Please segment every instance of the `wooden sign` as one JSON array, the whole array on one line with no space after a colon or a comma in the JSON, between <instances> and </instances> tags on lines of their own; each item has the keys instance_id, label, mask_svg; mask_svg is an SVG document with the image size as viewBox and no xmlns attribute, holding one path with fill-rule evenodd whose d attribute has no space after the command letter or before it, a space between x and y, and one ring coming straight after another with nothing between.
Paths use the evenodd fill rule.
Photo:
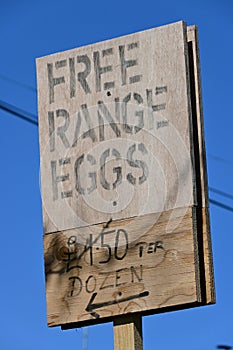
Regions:
<instances>
[{"instance_id":1,"label":"wooden sign","mask_svg":"<svg viewBox=\"0 0 233 350\"><path fill-rule=\"evenodd\" d=\"M184 21L37 59L38 96L41 164L41 185L43 208L45 264L48 326L60 325L64 328L75 327L112 320L117 316L132 313L148 314L206 304L214 302L214 292L209 225L207 189L196 29L192 26L187 29Z\"/></svg>"}]
</instances>

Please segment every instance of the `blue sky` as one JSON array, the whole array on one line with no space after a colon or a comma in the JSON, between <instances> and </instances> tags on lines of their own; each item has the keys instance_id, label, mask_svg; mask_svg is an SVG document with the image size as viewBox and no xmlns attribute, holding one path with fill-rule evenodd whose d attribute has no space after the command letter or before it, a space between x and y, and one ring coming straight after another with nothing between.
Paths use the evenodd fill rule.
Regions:
<instances>
[{"instance_id":1,"label":"blue sky","mask_svg":"<svg viewBox=\"0 0 233 350\"><path fill-rule=\"evenodd\" d=\"M33 114L37 117L37 105L35 59L48 54L143 30L181 20L186 21L188 25L196 24L199 29L204 112L209 186L233 195L233 116L232 112L233 50L232 44L233 24L233 4L231 0L161 1L104 1L56 1L0 0L0 43L1 47L0 64L0 100L6 102ZM49 329L46 323L45 292L42 238L43 234L40 191L39 186L39 147L37 127L18 118L0 109L1 195L1 230L2 234L1 273L2 280L0 296L0 347L5 350L58 349L71 348L82 349L83 329L62 331L58 328ZM165 349L207 350L214 349L218 343L233 345L232 319L233 309L232 299L233 291L233 256L232 252L233 242L232 229L233 213L211 204L210 209L217 301L216 305L146 317L143 320L144 350ZM88 327L88 349L113 349L113 330L112 323ZM233 201L210 191L211 198L233 207Z\"/></svg>"}]
</instances>

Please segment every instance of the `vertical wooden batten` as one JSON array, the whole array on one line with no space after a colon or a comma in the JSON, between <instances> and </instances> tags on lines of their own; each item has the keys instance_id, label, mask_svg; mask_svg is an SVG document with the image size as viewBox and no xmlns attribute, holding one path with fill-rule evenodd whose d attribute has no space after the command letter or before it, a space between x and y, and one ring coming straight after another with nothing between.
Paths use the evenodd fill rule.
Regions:
<instances>
[{"instance_id":1,"label":"vertical wooden batten","mask_svg":"<svg viewBox=\"0 0 233 350\"><path fill-rule=\"evenodd\" d=\"M198 37L198 31L197 26L189 26L187 29L188 53L189 63L190 85L190 93L192 113L193 146L195 148L194 157L194 166L195 170L197 203L195 207L195 211L198 239L198 253L200 261L200 276L201 282L202 304L208 304L215 303L216 299L215 298L214 277L212 249L210 227L209 209L208 186L207 170L205 145L204 126L201 80L200 65L200 59Z\"/></svg>"}]
</instances>

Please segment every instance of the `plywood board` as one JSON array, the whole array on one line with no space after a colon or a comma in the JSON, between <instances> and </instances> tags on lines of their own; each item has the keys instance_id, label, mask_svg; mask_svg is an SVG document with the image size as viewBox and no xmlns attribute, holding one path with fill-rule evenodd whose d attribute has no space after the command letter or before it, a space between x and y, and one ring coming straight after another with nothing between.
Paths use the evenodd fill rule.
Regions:
<instances>
[{"instance_id":1,"label":"plywood board","mask_svg":"<svg viewBox=\"0 0 233 350\"><path fill-rule=\"evenodd\" d=\"M192 166L190 156L189 104L186 47L186 29L182 21L178 23L91 45L41 58L37 60L37 69L39 97L39 115L41 162L41 185L43 204L44 232L48 233L105 222L109 220L124 219L192 205L194 201L192 189Z\"/></svg>"},{"instance_id":2,"label":"plywood board","mask_svg":"<svg viewBox=\"0 0 233 350\"><path fill-rule=\"evenodd\" d=\"M108 321L123 315L140 313L144 315L211 303L215 301L209 222L204 139L197 38L195 26L187 29L184 21L37 59L41 166L41 179L43 210L47 313L49 326L61 325L63 329Z\"/></svg>"}]
</instances>

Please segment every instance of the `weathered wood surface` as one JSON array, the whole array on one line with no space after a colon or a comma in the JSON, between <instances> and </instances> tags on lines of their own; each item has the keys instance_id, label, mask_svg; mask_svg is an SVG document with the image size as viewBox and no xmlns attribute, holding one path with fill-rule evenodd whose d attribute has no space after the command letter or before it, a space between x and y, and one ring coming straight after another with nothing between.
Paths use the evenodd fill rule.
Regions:
<instances>
[{"instance_id":1,"label":"weathered wood surface","mask_svg":"<svg viewBox=\"0 0 233 350\"><path fill-rule=\"evenodd\" d=\"M142 350L143 348L142 329L142 319L141 315L127 315L123 318L124 317L118 317L120 318L114 320L114 350Z\"/></svg>"},{"instance_id":2,"label":"weathered wood surface","mask_svg":"<svg viewBox=\"0 0 233 350\"><path fill-rule=\"evenodd\" d=\"M166 227L172 212L162 213L155 225L153 215L120 221L114 221L105 225L99 225L47 235L44 236L45 250L45 263L46 275L48 324L51 326L59 324L73 323L85 321L98 321L102 318L107 318L123 314L137 312L144 312L201 301L199 283L195 265L196 255L194 248L192 222L192 207L184 212L177 209L176 220L173 212L173 231L168 233ZM144 229L145 234L141 235Z\"/></svg>"},{"instance_id":3,"label":"weathered wood surface","mask_svg":"<svg viewBox=\"0 0 233 350\"><path fill-rule=\"evenodd\" d=\"M115 319L127 314L148 314L211 303L215 301L210 235L203 123L197 36L195 26L187 29L183 21L174 24L45 57L37 60L42 188L47 311L49 326L60 325L64 328L76 327Z\"/></svg>"},{"instance_id":4,"label":"weathered wood surface","mask_svg":"<svg viewBox=\"0 0 233 350\"><path fill-rule=\"evenodd\" d=\"M115 220L161 212L175 208L188 207L193 204L192 179L192 166L190 156L190 128L189 124L190 108L188 90L186 28L183 21L170 25L48 56L37 60L37 73L39 97L38 103L39 113L41 168L41 186L43 202L44 232L49 233L106 222L111 218Z\"/></svg>"}]
</instances>

